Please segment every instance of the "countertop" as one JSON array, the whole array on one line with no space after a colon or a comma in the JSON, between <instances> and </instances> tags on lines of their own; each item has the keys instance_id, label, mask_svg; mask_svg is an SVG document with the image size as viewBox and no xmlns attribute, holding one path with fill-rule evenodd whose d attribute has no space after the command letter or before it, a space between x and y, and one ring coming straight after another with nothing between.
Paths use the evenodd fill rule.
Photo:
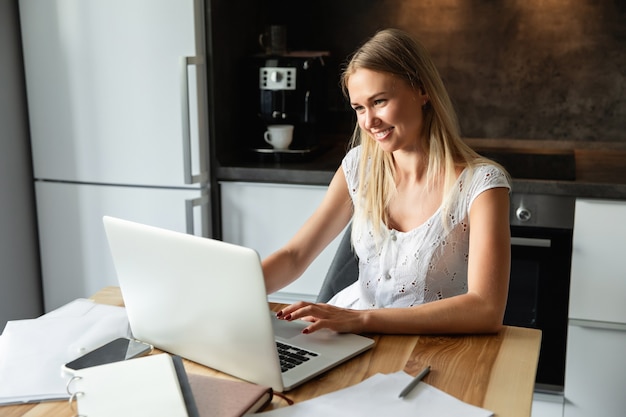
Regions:
<instances>
[{"instance_id":1,"label":"countertop","mask_svg":"<svg viewBox=\"0 0 626 417\"><path fill-rule=\"evenodd\" d=\"M569 154L575 162L575 176L571 179L538 179L513 177L512 192L521 193L543 194L590 198L613 199L626 199L626 143L602 142L561 141L551 140L480 139L469 138L465 141L478 151L541 154L551 153L560 154ZM328 185L340 163L347 147L345 139L333 137L325 140L319 150L308 155L249 155L241 160L219 165L216 169L217 181L228 181L259 182L312 185Z\"/></svg>"}]
</instances>

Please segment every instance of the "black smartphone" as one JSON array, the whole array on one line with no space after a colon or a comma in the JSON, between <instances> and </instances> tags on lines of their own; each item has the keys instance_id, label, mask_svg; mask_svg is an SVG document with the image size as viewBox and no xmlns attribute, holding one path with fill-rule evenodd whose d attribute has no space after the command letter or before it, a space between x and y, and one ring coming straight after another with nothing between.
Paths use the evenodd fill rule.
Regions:
<instances>
[{"instance_id":1,"label":"black smartphone","mask_svg":"<svg viewBox=\"0 0 626 417\"><path fill-rule=\"evenodd\" d=\"M127 338L118 338L99 347L92 351L87 353L76 359L67 363L64 367L66 371L71 372L76 370L99 365L131 359L149 354L153 350L153 346L147 343Z\"/></svg>"}]
</instances>

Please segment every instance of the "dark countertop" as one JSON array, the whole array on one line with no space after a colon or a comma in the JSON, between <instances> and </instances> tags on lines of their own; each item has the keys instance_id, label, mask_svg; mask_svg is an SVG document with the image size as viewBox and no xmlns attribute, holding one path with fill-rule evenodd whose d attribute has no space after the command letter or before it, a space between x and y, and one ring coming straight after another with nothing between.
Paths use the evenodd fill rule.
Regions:
<instances>
[{"instance_id":1,"label":"dark countertop","mask_svg":"<svg viewBox=\"0 0 626 417\"><path fill-rule=\"evenodd\" d=\"M339 166L347 148L347 139L339 137L328 137L323 140L319 149L311 154L293 155L246 152L237 160L229 161L218 166L216 170L217 180L222 181L262 182L313 185L328 185Z\"/></svg>"},{"instance_id":2,"label":"dark countertop","mask_svg":"<svg viewBox=\"0 0 626 417\"><path fill-rule=\"evenodd\" d=\"M575 176L573 180L537 179L530 179L513 176L513 192L521 193L544 194L577 197L609 199L626 199L626 144L609 142L579 142L524 140L466 139L468 143L480 152L501 151L509 153L548 153L569 154L575 162ZM335 140L323 146L317 153L303 156L258 155L245 161L232 162L217 167L216 172L218 181L233 181L315 185L328 185L340 163L346 149L345 141Z\"/></svg>"}]
</instances>

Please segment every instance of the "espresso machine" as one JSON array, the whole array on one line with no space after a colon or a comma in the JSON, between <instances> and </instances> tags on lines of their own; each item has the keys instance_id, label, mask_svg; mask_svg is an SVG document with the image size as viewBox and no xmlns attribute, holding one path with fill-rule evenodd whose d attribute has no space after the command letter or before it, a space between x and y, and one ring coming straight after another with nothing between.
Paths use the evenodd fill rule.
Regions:
<instances>
[{"instance_id":1,"label":"espresso machine","mask_svg":"<svg viewBox=\"0 0 626 417\"><path fill-rule=\"evenodd\" d=\"M289 124L294 125L293 140L289 148L290 153L303 153L315 151L319 147L318 123L323 122L323 114L326 110L325 98L327 73L325 59L327 52L308 52L290 52L280 55L266 55L254 57L254 72L258 78L258 131L255 135L254 146L258 151L269 151L263 139L263 132L268 125L281 124Z\"/></svg>"}]
</instances>

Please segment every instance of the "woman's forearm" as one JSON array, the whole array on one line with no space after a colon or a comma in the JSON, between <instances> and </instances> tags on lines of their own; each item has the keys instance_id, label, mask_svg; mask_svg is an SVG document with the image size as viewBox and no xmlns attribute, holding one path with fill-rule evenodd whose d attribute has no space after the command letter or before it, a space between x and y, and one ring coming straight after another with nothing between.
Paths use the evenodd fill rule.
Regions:
<instances>
[{"instance_id":1,"label":"woman's forearm","mask_svg":"<svg viewBox=\"0 0 626 417\"><path fill-rule=\"evenodd\" d=\"M487 302L476 294L469 293L408 308L395 308L368 310L363 311L363 327L361 332L400 334L429 334L462 333L492 333L501 330L504 312L503 308L496 303Z\"/></svg>"}]
</instances>

